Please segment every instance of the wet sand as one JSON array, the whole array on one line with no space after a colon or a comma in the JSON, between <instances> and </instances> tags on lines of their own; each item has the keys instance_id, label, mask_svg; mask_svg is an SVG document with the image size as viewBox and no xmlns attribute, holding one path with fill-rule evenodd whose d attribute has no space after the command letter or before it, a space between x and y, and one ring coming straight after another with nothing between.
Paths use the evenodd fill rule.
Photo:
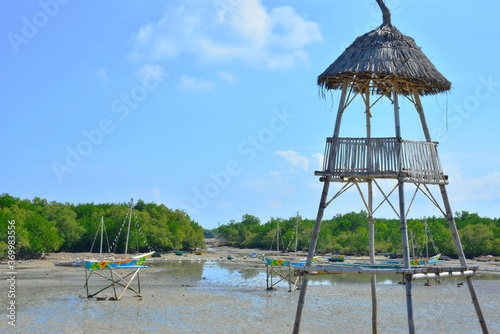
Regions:
<instances>
[{"instance_id":1,"label":"wet sand","mask_svg":"<svg viewBox=\"0 0 500 334\"><path fill-rule=\"evenodd\" d=\"M299 291L288 292L288 284L280 283L273 291L266 291L265 267L258 258L251 258L252 253L264 253L257 250L241 250L222 247L217 247L201 255L187 254L180 256L165 254L148 262L150 267L141 271L142 299L127 291L121 301L85 299L85 276L83 268L55 267L53 261L82 259L86 254L53 254L40 261L16 264L16 328L7 324L6 307L9 300L6 295L8 288L5 264L0 267L1 314L0 331L30 333L88 333L92 332L183 333L290 333L293 326ZM368 275L321 275L313 278L308 288L301 329L301 333L371 333L371 294ZM425 281L415 281L412 289L417 333L481 333L464 278L442 279L442 284L424 286ZM380 333L398 333L407 332L405 288L398 283L402 277L378 275L377 279L378 327ZM480 265L480 274L474 278L476 290L491 333L500 333L500 263L468 261L470 265ZM347 261L364 261L363 257ZM225 260L229 254L233 257L232 261ZM445 265L457 265L451 261Z\"/></svg>"}]
</instances>

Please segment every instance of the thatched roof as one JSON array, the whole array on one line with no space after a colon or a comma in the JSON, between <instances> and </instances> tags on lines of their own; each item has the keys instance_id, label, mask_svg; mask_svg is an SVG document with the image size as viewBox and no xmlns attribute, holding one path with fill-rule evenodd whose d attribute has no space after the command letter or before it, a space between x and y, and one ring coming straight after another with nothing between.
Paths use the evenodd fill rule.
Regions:
<instances>
[{"instance_id":1,"label":"thatched roof","mask_svg":"<svg viewBox=\"0 0 500 334\"><path fill-rule=\"evenodd\" d=\"M341 54L339 58L326 69L318 78L318 85L324 89L340 89L344 78L355 78L359 80L375 79L380 82L398 79L403 94L408 86L417 87L419 94L424 95L431 95L450 90L451 84L435 67L416 44L413 38L404 35L391 24L389 12L381 0L377 0L381 6L384 16L384 23L378 28L359 37Z\"/></svg>"}]
</instances>

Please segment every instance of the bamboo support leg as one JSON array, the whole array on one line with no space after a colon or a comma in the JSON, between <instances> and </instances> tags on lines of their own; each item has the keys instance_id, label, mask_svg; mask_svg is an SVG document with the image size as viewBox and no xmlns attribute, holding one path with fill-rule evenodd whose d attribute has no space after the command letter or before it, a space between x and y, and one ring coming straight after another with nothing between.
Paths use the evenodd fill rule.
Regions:
<instances>
[{"instance_id":1,"label":"bamboo support leg","mask_svg":"<svg viewBox=\"0 0 500 334\"><path fill-rule=\"evenodd\" d=\"M404 183L401 181L399 181L398 186L399 190L400 212L401 226L401 230L403 249L403 253L404 269L410 269L410 260L408 242L408 234L405 210L404 187ZM410 334L414 334L415 330L413 309L412 296L412 284L411 275L405 275L406 298L407 302L407 311L409 331Z\"/></svg>"},{"instance_id":2,"label":"bamboo support leg","mask_svg":"<svg viewBox=\"0 0 500 334\"><path fill-rule=\"evenodd\" d=\"M273 287L273 278L272 280L273 276L273 268L271 265L270 272L270 280L271 284L270 289L274 288Z\"/></svg>"},{"instance_id":3,"label":"bamboo support leg","mask_svg":"<svg viewBox=\"0 0 500 334\"><path fill-rule=\"evenodd\" d=\"M85 285L87 294L87 298L89 298L89 279L90 275L88 275L88 271L86 267L85 266L85 271L86 281Z\"/></svg>"},{"instance_id":4,"label":"bamboo support leg","mask_svg":"<svg viewBox=\"0 0 500 334\"><path fill-rule=\"evenodd\" d=\"M269 290L269 266L266 262L266 290Z\"/></svg>"},{"instance_id":5,"label":"bamboo support leg","mask_svg":"<svg viewBox=\"0 0 500 334\"><path fill-rule=\"evenodd\" d=\"M317 217L310 245L306 262L306 266L311 266L313 261L314 254L315 252L322 221L327 197L329 188L330 181L325 180ZM305 301L305 297L308 283L309 279L309 273L304 273L302 281L296 314L294 326L293 331L294 334L298 334L300 330L300 323L303 309Z\"/></svg>"},{"instance_id":6,"label":"bamboo support leg","mask_svg":"<svg viewBox=\"0 0 500 334\"><path fill-rule=\"evenodd\" d=\"M141 283L140 278L140 274L139 271L137 276L138 278L138 291L140 295L141 292Z\"/></svg>"},{"instance_id":7,"label":"bamboo support leg","mask_svg":"<svg viewBox=\"0 0 500 334\"><path fill-rule=\"evenodd\" d=\"M400 123L399 104L398 97L397 82L395 81L392 88L393 92L394 113L395 119L395 133L398 140L397 147L398 184L400 209L401 233L402 239L403 253L404 269L410 269L410 260L408 242L408 234L405 208L404 185L403 181L401 180L402 166L401 130ZM411 289L412 289L411 280L411 275L405 275L406 298L407 302L407 309L409 332L411 334L415 333L414 319Z\"/></svg>"},{"instance_id":8,"label":"bamboo support leg","mask_svg":"<svg viewBox=\"0 0 500 334\"><path fill-rule=\"evenodd\" d=\"M376 286L376 275L372 273L371 278L371 285L372 305L372 333L375 334L377 333L377 307Z\"/></svg>"},{"instance_id":9,"label":"bamboo support leg","mask_svg":"<svg viewBox=\"0 0 500 334\"><path fill-rule=\"evenodd\" d=\"M454 239L458 257L462 266L467 267L467 262L465 257L460 239L456 225L451 208L446 189L445 185L440 185L440 189L444 204L446 212L446 218L449 224L453 239ZM474 306L483 332L485 334L489 333L486 322L483 315L471 277L467 277L466 279Z\"/></svg>"},{"instance_id":10,"label":"bamboo support leg","mask_svg":"<svg viewBox=\"0 0 500 334\"><path fill-rule=\"evenodd\" d=\"M110 273L113 289L114 293L114 297L116 301L117 299L116 285L113 277L113 271L114 270L110 269Z\"/></svg>"},{"instance_id":11,"label":"bamboo support leg","mask_svg":"<svg viewBox=\"0 0 500 334\"><path fill-rule=\"evenodd\" d=\"M318 213L313 232L306 261L306 266L311 266L312 264L320 230L327 198L330 182L327 178L324 182L324 185L318 210ZM293 331L294 334L298 334L300 330L300 325L309 278L309 273L304 273L302 280L302 285L300 291L295 320ZM349 80L345 77L342 87L342 91L337 114L333 136L333 139L338 138L339 134L342 117L342 115L346 107L345 103ZM334 150L331 154L327 169L327 170L331 170L336 153Z\"/></svg>"},{"instance_id":12,"label":"bamboo support leg","mask_svg":"<svg viewBox=\"0 0 500 334\"><path fill-rule=\"evenodd\" d=\"M375 223L372 210L373 210L373 197L372 180L368 180L368 197L369 219L369 247L370 263L375 265L375 242L374 240L375 236L374 227L374 223ZM371 285L372 307L372 333L375 334L377 333L377 307L376 284L376 275L372 274L371 277Z\"/></svg>"}]
</instances>

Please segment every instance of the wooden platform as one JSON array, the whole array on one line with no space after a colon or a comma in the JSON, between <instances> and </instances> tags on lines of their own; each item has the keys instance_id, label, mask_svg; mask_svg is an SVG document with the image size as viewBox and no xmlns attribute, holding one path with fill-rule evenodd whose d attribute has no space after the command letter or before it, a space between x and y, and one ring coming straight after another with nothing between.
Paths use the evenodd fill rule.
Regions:
<instances>
[{"instance_id":1,"label":"wooden platform","mask_svg":"<svg viewBox=\"0 0 500 334\"><path fill-rule=\"evenodd\" d=\"M360 180L366 180L376 178L402 179L403 182L415 182L429 184L448 184L448 177L443 173L437 150L437 142L428 142L404 140L392 137L384 138L336 138L328 137L325 149L323 170L314 172L316 176L320 176L334 182L344 182L351 177ZM399 172L398 161L401 161L402 168Z\"/></svg>"}]
</instances>

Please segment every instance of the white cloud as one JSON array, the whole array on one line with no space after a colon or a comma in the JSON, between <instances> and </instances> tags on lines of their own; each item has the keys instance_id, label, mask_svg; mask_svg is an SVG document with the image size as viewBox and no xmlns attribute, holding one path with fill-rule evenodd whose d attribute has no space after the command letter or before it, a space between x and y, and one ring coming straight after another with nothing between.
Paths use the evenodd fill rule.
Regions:
<instances>
[{"instance_id":1,"label":"white cloud","mask_svg":"<svg viewBox=\"0 0 500 334\"><path fill-rule=\"evenodd\" d=\"M192 90L204 91L208 91L212 89L215 85L214 81L198 79L189 76L183 75L182 75L180 79L180 85L181 89L189 91Z\"/></svg>"},{"instance_id":2,"label":"white cloud","mask_svg":"<svg viewBox=\"0 0 500 334\"><path fill-rule=\"evenodd\" d=\"M278 151L277 150L276 155L283 157L288 162L291 164L291 171L293 171L293 167L298 167L304 170L304 171L308 171L309 165L309 160L308 158L299 156L297 152L293 151L289 150L291 151Z\"/></svg>"},{"instance_id":3,"label":"white cloud","mask_svg":"<svg viewBox=\"0 0 500 334\"><path fill-rule=\"evenodd\" d=\"M269 207L272 209L276 209L281 208L282 204L281 201L271 201L271 199L268 203Z\"/></svg>"},{"instance_id":4,"label":"white cloud","mask_svg":"<svg viewBox=\"0 0 500 334\"><path fill-rule=\"evenodd\" d=\"M165 76L166 75L164 69L161 65L155 64L146 64L136 71L136 74L141 81L149 77L161 78Z\"/></svg>"},{"instance_id":5,"label":"white cloud","mask_svg":"<svg viewBox=\"0 0 500 334\"><path fill-rule=\"evenodd\" d=\"M270 174L274 176L278 176L281 174L279 172L275 171L270 171Z\"/></svg>"},{"instance_id":6,"label":"white cloud","mask_svg":"<svg viewBox=\"0 0 500 334\"><path fill-rule=\"evenodd\" d=\"M159 187L155 187L153 190L153 197L156 201L160 200L161 195L161 191Z\"/></svg>"},{"instance_id":7,"label":"white cloud","mask_svg":"<svg viewBox=\"0 0 500 334\"><path fill-rule=\"evenodd\" d=\"M220 202L220 207L224 209L230 208L234 208L234 207L233 203L222 199Z\"/></svg>"},{"instance_id":8,"label":"white cloud","mask_svg":"<svg viewBox=\"0 0 500 334\"><path fill-rule=\"evenodd\" d=\"M193 54L203 61L219 62L240 61L255 67L273 69L285 69L301 64L309 64L309 59L304 49L309 44L322 41L322 37L318 24L301 16L290 6L285 6L268 9L258 0L249 0L241 1L231 6L214 7L212 1L203 2L192 0L174 1L156 24L149 23L138 30L131 38L132 49L131 58L138 60L157 60L170 57L175 57L183 53Z\"/></svg>"},{"instance_id":9,"label":"white cloud","mask_svg":"<svg viewBox=\"0 0 500 334\"><path fill-rule=\"evenodd\" d=\"M108 82L109 80L109 78L106 69L102 68L100 68L92 72L92 75L98 78L104 83Z\"/></svg>"},{"instance_id":10,"label":"white cloud","mask_svg":"<svg viewBox=\"0 0 500 334\"><path fill-rule=\"evenodd\" d=\"M460 172L449 176L450 183L447 187L451 203L452 202L468 203L474 201L488 201L500 199L500 172L494 172L496 173L489 174L479 177L464 178Z\"/></svg>"},{"instance_id":11,"label":"white cloud","mask_svg":"<svg viewBox=\"0 0 500 334\"><path fill-rule=\"evenodd\" d=\"M230 83L235 83L239 81L239 77L232 73L225 71L219 71L217 74L219 77L226 81Z\"/></svg>"},{"instance_id":12,"label":"white cloud","mask_svg":"<svg viewBox=\"0 0 500 334\"><path fill-rule=\"evenodd\" d=\"M323 170L323 166L324 158L323 154L317 153L313 155L313 157L317 164L314 168L319 171Z\"/></svg>"}]
</instances>

